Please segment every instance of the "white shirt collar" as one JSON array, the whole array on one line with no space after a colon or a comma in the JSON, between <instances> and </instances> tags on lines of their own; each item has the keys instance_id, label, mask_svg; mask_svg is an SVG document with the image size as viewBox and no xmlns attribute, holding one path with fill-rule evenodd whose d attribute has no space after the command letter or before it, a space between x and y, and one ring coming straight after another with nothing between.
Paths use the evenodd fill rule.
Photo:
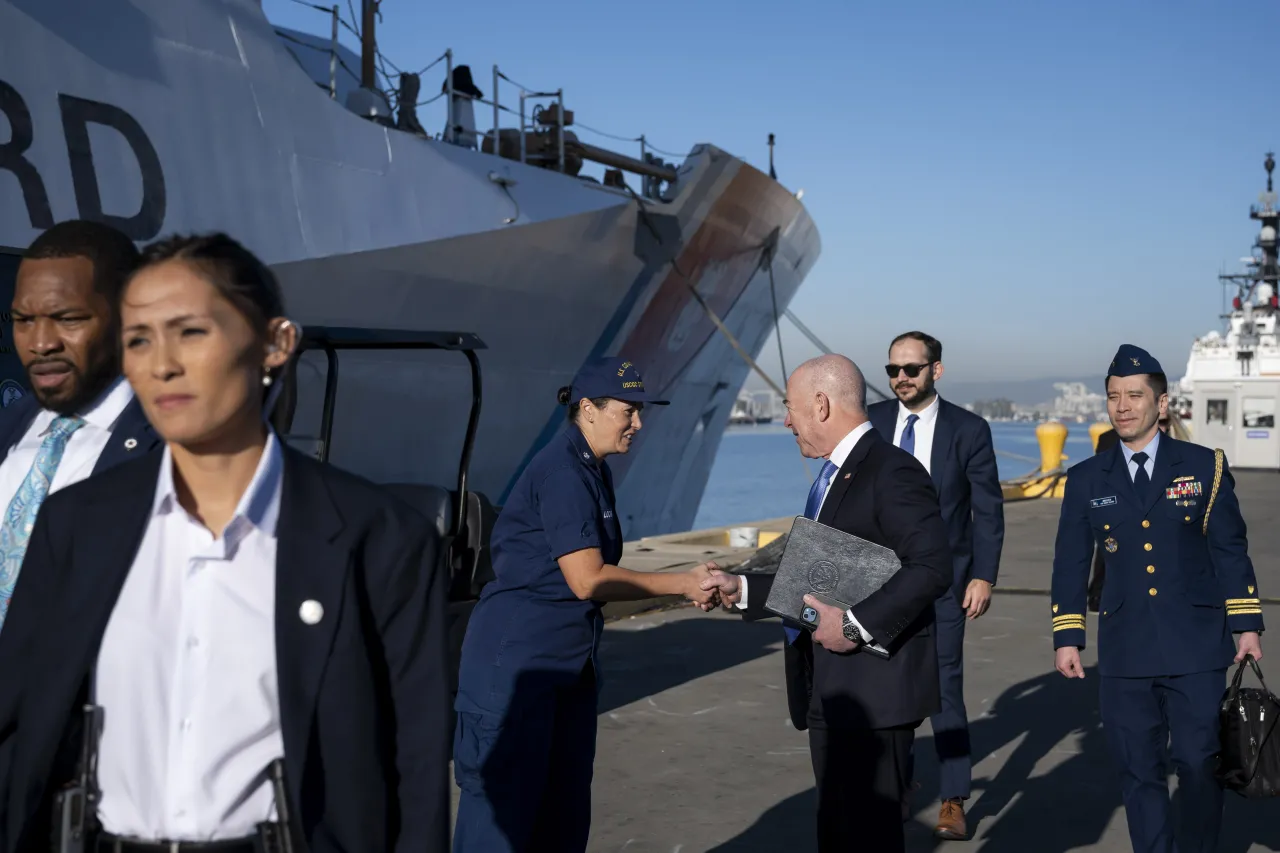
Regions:
<instances>
[{"instance_id":1,"label":"white shirt collar","mask_svg":"<svg viewBox=\"0 0 1280 853\"><path fill-rule=\"evenodd\" d=\"M235 512L224 533L240 526L236 523L242 518L267 535L275 536L282 488L283 456L279 442L273 430L269 430L266 444L253 478L240 500ZM166 443L163 453L152 512L153 516L166 514L178 506L171 451Z\"/></svg>"},{"instance_id":2,"label":"white shirt collar","mask_svg":"<svg viewBox=\"0 0 1280 853\"><path fill-rule=\"evenodd\" d=\"M118 378L101 394L85 408L80 410L77 415L85 420L87 424L103 430L112 429L124 410L132 401L134 397L131 386L122 378ZM57 415L47 410L43 410L52 417L41 434L47 433Z\"/></svg>"},{"instance_id":3,"label":"white shirt collar","mask_svg":"<svg viewBox=\"0 0 1280 853\"><path fill-rule=\"evenodd\" d=\"M867 421L857 427L849 433L836 445L829 458L832 463L839 469L843 466L849 455L860 439L873 428L871 423Z\"/></svg>"},{"instance_id":4,"label":"white shirt collar","mask_svg":"<svg viewBox=\"0 0 1280 853\"><path fill-rule=\"evenodd\" d=\"M898 423L904 423L910 414L918 414L919 423L924 424L929 424L935 421L938 415L940 404L940 395L935 394L929 405L919 413L913 413L899 400L898 418L897 419Z\"/></svg>"},{"instance_id":5,"label":"white shirt collar","mask_svg":"<svg viewBox=\"0 0 1280 853\"><path fill-rule=\"evenodd\" d=\"M1161 432L1158 428L1155 434L1149 443L1141 450L1147 454L1150 461L1154 463L1160 440ZM1132 461L1132 458L1137 451L1133 451L1125 444L1122 441L1120 445L1127 465Z\"/></svg>"}]
</instances>

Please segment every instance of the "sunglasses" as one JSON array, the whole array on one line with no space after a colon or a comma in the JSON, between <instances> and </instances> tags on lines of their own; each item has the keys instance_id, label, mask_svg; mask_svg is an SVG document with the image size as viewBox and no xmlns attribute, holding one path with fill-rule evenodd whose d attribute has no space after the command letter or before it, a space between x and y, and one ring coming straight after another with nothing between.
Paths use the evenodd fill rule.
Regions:
<instances>
[{"instance_id":1,"label":"sunglasses","mask_svg":"<svg viewBox=\"0 0 1280 853\"><path fill-rule=\"evenodd\" d=\"M905 373L908 378L916 378L922 371L931 366L934 362L928 362L921 364L900 365L890 364L885 365L885 371L890 379L896 378L900 371Z\"/></svg>"}]
</instances>

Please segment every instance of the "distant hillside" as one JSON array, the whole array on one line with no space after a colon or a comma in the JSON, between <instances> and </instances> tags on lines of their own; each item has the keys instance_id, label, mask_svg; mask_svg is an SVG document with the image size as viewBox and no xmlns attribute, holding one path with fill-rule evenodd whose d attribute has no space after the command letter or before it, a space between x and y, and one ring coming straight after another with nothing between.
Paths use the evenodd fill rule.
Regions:
<instances>
[{"instance_id":1,"label":"distant hillside","mask_svg":"<svg viewBox=\"0 0 1280 853\"><path fill-rule=\"evenodd\" d=\"M954 380L944 377L938 387L940 394L952 402L962 405L978 400L1004 398L1021 405L1033 405L1052 401L1059 394L1054 388L1054 383L1067 382L1084 382L1090 390L1099 393L1105 393L1104 382L1097 377L1087 378L1055 378L1014 381L970 381Z\"/></svg>"},{"instance_id":2,"label":"distant hillside","mask_svg":"<svg viewBox=\"0 0 1280 853\"><path fill-rule=\"evenodd\" d=\"M980 400L1007 399L1016 404L1029 406L1053 401L1058 395L1053 384L1061 382L1085 382L1091 391L1105 393L1104 382L1097 377L1081 378L1052 378L1012 381L965 381L944 377L938 386L941 394L951 402L962 405ZM743 387L747 390L763 390L766 385L754 375L750 375ZM890 389L882 373L869 379L872 385L886 392ZM869 403L880 399L878 395L870 393Z\"/></svg>"}]
</instances>

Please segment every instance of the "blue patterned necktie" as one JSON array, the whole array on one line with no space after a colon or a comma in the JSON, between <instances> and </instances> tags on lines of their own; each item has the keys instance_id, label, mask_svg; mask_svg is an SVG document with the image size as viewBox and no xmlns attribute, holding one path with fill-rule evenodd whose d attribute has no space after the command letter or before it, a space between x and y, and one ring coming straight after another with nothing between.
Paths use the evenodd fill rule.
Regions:
<instances>
[{"instance_id":1,"label":"blue patterned necktie","mask_svg":"<svg viewBox=\"0 0 1280 853\"><path fill-rule=\"evenodd\" d=\"M83 419L72 416L61 416L54 419L27 475L9 504L0 527L0 627L4 621L38 512L49 492L49 488L72 434L86 423Z\"/></svg>"},{"instance_id":2,"label":"blue patterned necktie","mask_svg":"<svg viewBox=\"0 0 1280 853\"><path fill-rule=\"evenodd\" d=\"M812 520L816 520L831 480L839 469L833 462L827 459L819 475L812 485L805 508L804 517ZM793 628L784 624L784 629L788 644L793 643L800 633L800 629Z\"/></svg>"},{"instance_id":3,"label":"blue patterned necktie","mask_svg":"<svg viewBox=\"0 0 1280 853\"><path fill-rule=\"evenodd\" d=\"M910 414L907 418L905 426L899 443L899 447L909 453L914 455L915 445L915 438L914 425L919 420L919 416L915 414Z\"/></svg>"}]
</instances>

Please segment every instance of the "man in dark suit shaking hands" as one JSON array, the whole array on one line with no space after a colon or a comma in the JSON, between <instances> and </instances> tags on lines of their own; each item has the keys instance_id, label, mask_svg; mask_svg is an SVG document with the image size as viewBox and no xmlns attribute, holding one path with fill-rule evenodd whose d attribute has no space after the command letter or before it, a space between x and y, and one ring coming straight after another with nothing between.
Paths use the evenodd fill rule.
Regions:
<instances>
[{"instance_id":1,"label":"man in dark suit shaking hands","mask_svg":"<svg viewBox=\"0 0 1280 853\"><path fill-rule=\"evenodd\" d=\"M898 336L891 344L886 371L897 399L876 403L869 408L869 417L882 437L910 453L927 469L938 494L952 556L951 589L934 603L942 709L930 719L940 766L940 812L934 835L946 839L968 838L963 803L971 791L971 755L963 686L963 647L966 619L976 619L986 612L996 580L1004 533L1003 502L990 427L984 419L939 397L934 383L943 376L941 342L924 332L912 331Z\"/></svg>"},{"instance_id":2,"label":"man in dark suit shaking hands","mask_svg":"<svg viewBox=\"0 0 1280 853\"><path fill-rule=\"evenodd\" d=\"M909 454L881 439L867 418L864 377L854 363L841 355L826 355L802 364L787 381L787 423L804 457L826 460L808 498L805 517L893 549L903 566L882 588L846 612L806 595L805 601L820 614L814 634L789 627L784 657L792 723L808 732L818 795L817 834L820 853L857 849L887 853L905 850L900 808L914 729L939 707L933 602L951 584L951 559L935 490L925 469ZM770 616L763 608L774 578L770 574L733 575L716 572L702 587L718 586L725 606L743 609L748 620ZM864 643L889 651L889 659L861 651Z\"/></svg>"}]
</instances>

